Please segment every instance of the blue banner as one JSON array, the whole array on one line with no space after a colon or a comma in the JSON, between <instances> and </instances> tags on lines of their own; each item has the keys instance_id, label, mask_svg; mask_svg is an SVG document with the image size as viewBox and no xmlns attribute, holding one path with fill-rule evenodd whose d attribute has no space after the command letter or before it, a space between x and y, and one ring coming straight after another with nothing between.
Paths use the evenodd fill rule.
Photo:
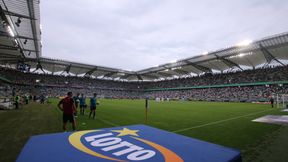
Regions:
<instances>
[{"instance_id":1,"label":"blue banner","mask_svg":"<svg viewBox=\"0 0 288 162\"><path fill-rule=\"evenodd\" d=\"M237 150L221 146L195 139L143 125L134 125L130 126L107 128L95 130L90 130L52 134L35 136L31 137L23 149L16 162L96 162L126 162L130 161L141 162L241 162L240 152Z\"/></svg>"}]
</instances>

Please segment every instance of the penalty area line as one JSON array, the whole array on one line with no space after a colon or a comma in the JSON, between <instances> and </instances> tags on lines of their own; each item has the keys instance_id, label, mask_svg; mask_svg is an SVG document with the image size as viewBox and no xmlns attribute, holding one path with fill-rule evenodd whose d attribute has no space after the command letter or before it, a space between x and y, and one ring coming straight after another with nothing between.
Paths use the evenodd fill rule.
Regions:
<instances>
[{"instance_id":1,"label":"penalty area line","mask_svg":"<svg viewBox=\"0 0 288 162\"><path fill-rule=\"evenodd\" d=\"M217 121L204 124L196 126L186 128L173 131L171 132L176 133L187 131L192 129L199 128L203 127L217 124L229 121L234 120L241 118L250 116L262 113L268 111L275 110L272 108L269 109L257 112L244 115L234 117L222 120Z\"/></svg>"}]
</instances>

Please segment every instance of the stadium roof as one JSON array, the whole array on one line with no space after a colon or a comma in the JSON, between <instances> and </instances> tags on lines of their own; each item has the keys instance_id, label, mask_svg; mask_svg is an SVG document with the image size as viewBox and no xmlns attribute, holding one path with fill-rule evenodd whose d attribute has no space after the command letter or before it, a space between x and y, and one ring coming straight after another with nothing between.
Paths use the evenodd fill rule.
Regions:
<instances>
[{"instance_id":1,"label":"stadium roof","mask_svg":"<svg viewBox=\"0 0 288 162\"><path fill-rule=\"evenodd\" d=\"M37 58L41 57L41 40L40 21L39 0L1 0L0 3L1 24L0 27L0 52L1 60L19 60L19 58Z\"/></svg>"},{"instance_id":2,"label":"stadium roof","mask_svg":"<svg viewBox=\"0 0 288 162\"><path fill-rule=\"evenodd\" d=\"M47 73L62 75L66 74L71 75L98 77L96 78L130 81L155 80L168 79L177 77L197 75L205 73L209 73L217 71L221 72L229 70L241 70L249 68L255 68L273 64L283 65L287 64L288 58L288 33L283 33L252 42L245 42L232 47L225 48L215 51L211 51L194 57L188 58L138 71L130 71L100 66L67 61L41 57L41 36L40 23L39 0L0 0L1 19L2 25L0 25L0 65L5 66L16 67L19 62L31 65L32 72L40 71Z\"/></svg>"},{"instance_id":3,"label":"stadium roof","mask_svg":"<svg viewBox=\"0 0 288 162\"><path fill-rule=\"evenodd\" d=\"M179 60L173 63L169 63L154 67L142 70L137 72L139 74L147 74L155 76L155 78L164 77L182 76L193 74L199 74L216 71L222 72L228 70L243 70L248 68L252 69L269 65L287 65L288 57L288 33L283 33L252 42L244 42L235 46L222 49L215 51L208 52L197 56Z\"/></svg>"}]
</instances>

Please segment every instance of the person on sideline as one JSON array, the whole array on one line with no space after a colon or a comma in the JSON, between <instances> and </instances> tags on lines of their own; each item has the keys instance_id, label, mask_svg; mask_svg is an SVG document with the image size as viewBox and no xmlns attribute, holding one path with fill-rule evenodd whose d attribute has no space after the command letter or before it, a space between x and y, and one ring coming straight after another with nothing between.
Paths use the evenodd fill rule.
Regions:
<instances>
[{"instance_id":1,"label":"person on sideline","mask_svg":"<svg viewBox=\"0 0 288 162\"><path fill-rule=\"evenodd\" d=\"M97 102L97 97L96 99L97 94L95 93L94 92L93 97L90 98L90 110L89 119L93 113L93 119L95 119L95 114Z\"/></svg>"},{"instance_id":2,"label":"person on sideline","mask_svg":"<svg viewBox=\"0 0 288 162\"><path fill-rule=\"evenodd\" d=\"M274 106L274 99L271 95L270 102L272 109Z\"/></svg>"},{"instance_id":3,"label":"person on sideline","mask_svg":"<svg viewBox=\"0 0 288 162\"><path fill-rule=\"evenodd\" d=\"M74 132L76 129L76 121L74 115L74 114L76 111L76 110L73 98L72 97L72 92L68 92L66 97L64 99L60 100L59 104L58 102L58 107L62 112L63 110L63 130L65 131L67 130L66 125L68 121L72 124L72 128Z\"/></svg>"},{"instance_id":4,"label":"person on sideline","mask_svg":"<svg viewBox=\"0 0 288 162\"><path fill-rule=\"evenodd\" d=\"M81 97L79 98L80 104L80 115L84 115L85 113L86 102L86 98L83 93L82 95L81 93Z\"/></svg>"}]
</instances>

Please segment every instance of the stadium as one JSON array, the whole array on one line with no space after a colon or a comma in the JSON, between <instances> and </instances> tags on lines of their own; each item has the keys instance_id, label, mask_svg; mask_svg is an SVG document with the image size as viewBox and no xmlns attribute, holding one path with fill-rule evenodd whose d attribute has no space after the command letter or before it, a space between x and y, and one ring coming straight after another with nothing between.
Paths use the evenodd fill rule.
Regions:
<instances>
[{"instance_id":1,"label":"stadium","mask_svg":"<svg viewBox=\"0 0 288 162\"><path fill-rule=\"evenodd\" d=\"M33 136L57 133L63 133L62 126L62 113L57 106L60 100L67 96L67 92L72 92L74 97L82 96L84 109L82 114L78 107L75 120L77 121L76 131L82 131L134 125L145 125L180 135L239 150L243 161L268 161L287 162L288 135L288 64L288 32L267 36L257 40L215 50L152 67L136 71L127 70L78 62L74 62L57 58L50 58L42 55L42 49L40 21L40 0L1 0L0 5L1 16L0 35L0 157L1 162L21 161L25 144ZM95 119L90 118L91 113L89 107L94 93L97 94L97 106ZM68 132L72 131L70 124L68 124ZM79 102L77 98L74 102Z\"/></svg>"}]
</instances>

